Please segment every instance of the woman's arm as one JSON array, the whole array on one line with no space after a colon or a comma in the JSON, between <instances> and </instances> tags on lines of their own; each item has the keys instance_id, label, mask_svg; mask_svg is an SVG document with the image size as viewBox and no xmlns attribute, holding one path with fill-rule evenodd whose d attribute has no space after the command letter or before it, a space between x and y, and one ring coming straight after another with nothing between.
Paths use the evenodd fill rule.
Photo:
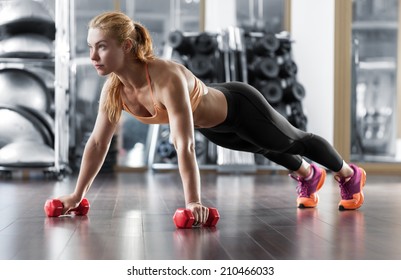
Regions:
<instances>
[{"instance_id":1,"label":"woman's arm","mask_svg":"<svg viewBox=\"0 0 401 280\"><path fill-rule=\"evenodd\" d=\"M107 154L112 137L116 131L117 125L109 121L107 114L104 110L102 104L104 104L107 92L105 84L101 94L99 110L93 130L85 146L80 169L75 189L73 193L59 198L62 202L64 206L64 213L68 212L71 209L77 207L88 191L93 181L101 168Z\"/></svg>"},{"instance_id":2,"label":"woman's arm","mask_svg":"<svg viewBox=\"0 0 401 280\"><path fill-rule=\"evenodd\" d=\"M192 211L194 215L196 223L201 224L206 222L208 215L208 208L204 207L201 202L201 186L199 169L196 158L195 147L194 127L193 116L189 98L188 87L186 83L186 79L178 74L171 77L167 87L163 92L163 102L167 109L169 117L170 133L172 142L177 152L178 164L180 174L182 181L185 199L186 207Z\"/></svg>"}]
</instances>

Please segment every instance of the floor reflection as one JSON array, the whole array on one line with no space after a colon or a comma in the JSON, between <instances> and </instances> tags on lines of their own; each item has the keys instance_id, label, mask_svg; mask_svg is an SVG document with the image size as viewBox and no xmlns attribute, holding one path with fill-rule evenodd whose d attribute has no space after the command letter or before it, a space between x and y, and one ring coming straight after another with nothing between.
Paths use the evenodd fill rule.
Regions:
<instances>
[{"instance_id":1,"label":"floor reflection","mask_svg":"<svg viewBox=\"0 0 401 280\"><path fill-rule=\"evenodd\" d=\"M88 216L75 216L73 215L69 216L61 216L56 218L46 217L44 221L44 234L46 238L51 239L57 242L57 239L61 237L65 237L66 235L70 235L77 234L81 236L87 236L90 223L90 220Z\"/></svg>"},{"instance_id":2,"label":"floor reflection","mask_svg":"<svg viewBox=\"0 0 401 280\"><path fill-rule=\"evenodd\" d=\"M310 259L320 258L321 259L362 259L366 258L365 245L365 233L364 216L363 212L356 210L356 211L320 212L318 208L310 208L308 209L297 209L297 227L296 234L298 242L297 247L297 253L300 257Z\"/></svg>"},{"instance_id":3,"label":"floor reflection","mask_svg":"<svg viewBox=\"0 0 401 280\"><path fill-rule=\"evenodd\" d=\"M342 211L338 212L337 219L337 229L335 232L335 237L332 239L336 242L335 259L366 259L366 255L365 248L366 245L365 240L365 222L364 213L360 211L356 210L357 211Z\"/></svg>"},{"instance_id":4,"label":"floor reflection","mask_svg":"<svg viewBox=\"0 0 401 280\"><path fill-rule=\"evenodd\" d=\"M69 259L77 258L77 256L68 254L68 248L78 240L78 241L82 248L83 249L79 251L82 258L91 257L90 254L86 253L85 246L89 239L90 220L88 216L83 216L68 215L55 218L46 217L44 221L44 231L46 254L53 259L65 258Z\"/></svg>"},{"instance_id":5,"label":"floor reflection","mask_svg":"<svg viewBox=\"0 0 401 280\"><path fill-rule=\"evenodd\" d=\"M215 227L198 227L200 228L186 229L177 229L173 232L173 236L175 253L177 259L219 259L226 255L219 244L219 230Z\"/></svg>"}]
</instances>

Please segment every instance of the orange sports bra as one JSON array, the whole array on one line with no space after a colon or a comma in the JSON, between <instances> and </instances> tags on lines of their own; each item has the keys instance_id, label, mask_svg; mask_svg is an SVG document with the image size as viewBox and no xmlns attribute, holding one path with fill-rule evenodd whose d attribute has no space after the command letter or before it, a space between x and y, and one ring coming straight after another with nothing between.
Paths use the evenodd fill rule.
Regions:
<instances>
[{"instance_id":1,"label":"orange sports bra","mask_svg":"<svg viewBox=\"0 0 401 280\"><path fill-rule=\"evenodd\" d=\"M148 70L148 66L146 63L145 65L147 82L149 87L152 100L154 104L155 114L151 116L147 117L138 116L132 113L126 104L122 101L122 106L124 110L133 116L140 121L146 124L165 124L169 123L168 113L166 109L162 108L156 104L153 93L150 76ZM199 104L203 95L207 94L207 88L201 80L194 76L195 82L194 88L190 94L190 100L192 111L193 113Z\"/></svg>"}]
</instances>

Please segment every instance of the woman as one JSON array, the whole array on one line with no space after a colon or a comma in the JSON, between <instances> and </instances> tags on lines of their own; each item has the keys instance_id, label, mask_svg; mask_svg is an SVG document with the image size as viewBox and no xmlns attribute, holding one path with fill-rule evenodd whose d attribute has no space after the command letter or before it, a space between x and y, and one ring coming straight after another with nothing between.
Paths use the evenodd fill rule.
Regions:
<instances>
[{"instance_id":1,"label":"woman","mask_svg":"<svg viewBox=\"0 0 401 280\"><path fill-rule=\"evenodd\" d=\"M182 181L186 205L193 213L197 224L203 224L208 218L208 208L201 203L201 191L200 176L194 148L194 128L198 129L207 138L218 145L232 149L262 154L267 158L289 169L292 177L298 181L297 190L298 194L297 203L298 207L315 207L318 202L317 192L323 185L326 175L325 169L304 161L303 156L333 171L340 186L341 194L340 209L357 209L363 204L363 194L362 189L365 183L366 175L364 170L354 165L345 163L340 156L328 142L320 137L297 129L271 107L256 89L244 83L236 82L206 85L198 79L185 67L174 62L160 59L154 56L149 32L141 25L120 12L106 12L92 19L90 23L87 37L91 61L100 76L109 76L101 92L99 111L92 134L85 147L80 171L74 193L59 198L64 204L64 213L77 206L88 191L104 160L112 137L116 129L122 110L126 111L142 122L149 124L169 124L172 142L177 152L179 171Z\"/></svg>"}]
</instances>

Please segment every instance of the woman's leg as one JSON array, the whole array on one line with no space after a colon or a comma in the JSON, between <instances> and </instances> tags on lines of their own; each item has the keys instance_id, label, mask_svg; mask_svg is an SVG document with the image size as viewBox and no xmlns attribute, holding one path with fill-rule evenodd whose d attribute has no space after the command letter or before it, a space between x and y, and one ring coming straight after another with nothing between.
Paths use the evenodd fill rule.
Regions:
<instances>
[{"instance_id":1,"label":"woman's leg","mask_svg":"<svg viewBox=\"0 0 401 280\"><path fill-rule=\"evenodd\" d=\"M305 132L294 127L280 114L273 108L255 88L242 83L227 83L222 91L226 95L229 105L229 112L226 122L218 129L230 127L233 134L228 141L234 142L228 148L234 149L243 148L236 145L234 139L241 139L241 144L246 143L250 152L261 153L271 160L291 170L299 180L299 184L304 185L303 189L308 189L307 194L313 193L319 189L323 183L325 175L322 170L315 165L310 165L301 158L305 157L335 172L337 180L339 181L342 195L342 201L348 200L358 200L359 202L346 205L340 202L340 208L349 209L355 209L361 206L360 200L363 200L362 188L365 182L366 175L362 169L345 163L333 146L320 136ZM362 197L354 199L354 196Z\"/></svg>"}]
</instances>

